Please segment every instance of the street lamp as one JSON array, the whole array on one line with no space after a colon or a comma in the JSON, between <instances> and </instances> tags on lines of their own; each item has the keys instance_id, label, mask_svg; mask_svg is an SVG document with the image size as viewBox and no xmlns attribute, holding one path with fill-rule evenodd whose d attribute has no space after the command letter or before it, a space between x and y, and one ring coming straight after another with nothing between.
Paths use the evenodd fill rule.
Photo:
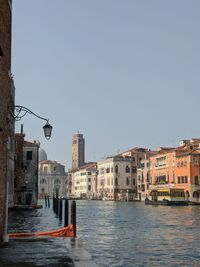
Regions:
<instances>
[{"instance_id":1,"label":"street lamp","mask_svg":"<svg viewBox=\"0 0 200 267\"><path fill-rule=\"evenodd\" d=\"M46 123L43 127L45 137L48 141L51 137L52 128L54 128L49 124L49 120L38 115L33 112L29 109L23 106L19 105L14 105L9 107L11 112L11 116L13 117L15 121L18 121L27 114L31 114L42 120L45 120L46 122Z\"/></svg>"}]
</instances>

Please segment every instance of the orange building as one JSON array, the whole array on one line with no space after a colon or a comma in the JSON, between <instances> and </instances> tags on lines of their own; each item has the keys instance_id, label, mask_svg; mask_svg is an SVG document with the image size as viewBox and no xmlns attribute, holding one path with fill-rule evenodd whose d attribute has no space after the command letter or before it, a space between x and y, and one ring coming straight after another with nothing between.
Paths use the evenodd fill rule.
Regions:
<instances>
[{"instance_id":1,"label":"orange building","mask_svg":"<svg viewBox=\"0 0 200 267\"><path fill-rule=\"evenodd\" d=\"M186 198L193 202L200 202L200 149L196 148L192 149L187 149L187 151L180 153L177 154L176 159L176 168L175 172L176 180L176 187L183 188L184 188L185 194L186 194Z\"/></svg>"},{"instance_id":2,"label":"orange building","mask_svg":"<svg viewBox=\"0 0 200 267\"><path fill-rule=\"evenodd\" d=\"M185 199L190 201L194 203L200 203L200 156L199 139L191 139L190 141L184 142L182 140L182 145L176 148L160 148L155 156L151 156L150 161L150 183L151 181L150 191L160 188L165 188L181 190L182 188L184 191L184 195Z\"/></svg>"}]
</instances>

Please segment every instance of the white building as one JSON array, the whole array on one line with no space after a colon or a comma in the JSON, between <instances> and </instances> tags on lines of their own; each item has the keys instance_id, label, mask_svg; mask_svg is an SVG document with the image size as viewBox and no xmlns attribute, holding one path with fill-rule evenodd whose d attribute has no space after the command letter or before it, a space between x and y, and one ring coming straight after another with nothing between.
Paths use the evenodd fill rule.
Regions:
<instances>
[{"instance_id":1,"label":"white building","mask_svg":"<svg viewBox=\"0 0 200 267\"><path fill-rule=\"evenodd\" d=\"M114 200L130 200L136 197L136 183L135 174L136 172L132 165L132 157L125 157L117 155L119 156L110 157L104 160L98 162L98 169L97 190L97 194L98 198Z\"/></svg>"},{"instance_id":2,"label":"white building","mask_svg":"<svg viewBox=\"0 0 200 267\"><path fill-rule=\"evenodd\" d=\"M150 161L149 159L145 159L140 162L140 166L137 169L137 187L138 199L144 201L149 192L150 180Z\"/></svg>"},{"instance_id":3,"label":"white building","mask_svg":"<svg viewBox=\"0 0 200 267\"><path fill-rule=\"evenodd\" d=\"M38 186L39 198L43 198L45 195L49 195L51 198L55 194L57 194L62 197L66 197L67 195L67 173L65 173L65 167L59 163L55 161L48 160L44 160L39 162L39 169Z\"/></svg>"},{"instance_id":4,"label":"white building","mask_svg":"<svg viewBox=\"0 0 200 267\"><path fill-rule=\"evenodd\" d=\"M79 197L84 198L96 198L96 190L97 170L97 164L93 162L92 163L88 163L82 166L71 172L71 177L72 185L71 196Z\"/></svg>"}]
</instances>

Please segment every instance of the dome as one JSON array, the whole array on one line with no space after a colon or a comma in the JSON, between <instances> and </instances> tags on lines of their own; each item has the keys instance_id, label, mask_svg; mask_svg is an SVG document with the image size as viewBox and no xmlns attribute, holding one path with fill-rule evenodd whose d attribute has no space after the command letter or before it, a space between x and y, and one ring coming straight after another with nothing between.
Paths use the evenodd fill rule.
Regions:
<instances>
[{"instance_id":1,"label":"dome","mask_svg":"<svg viewBox=\"0 0 200 267\"><path fill-rule=\"evenodd\" d=\"M39 148L39 162L42 161L47 160L47 154L43 149Z\"/></svg>"}]
</instances>

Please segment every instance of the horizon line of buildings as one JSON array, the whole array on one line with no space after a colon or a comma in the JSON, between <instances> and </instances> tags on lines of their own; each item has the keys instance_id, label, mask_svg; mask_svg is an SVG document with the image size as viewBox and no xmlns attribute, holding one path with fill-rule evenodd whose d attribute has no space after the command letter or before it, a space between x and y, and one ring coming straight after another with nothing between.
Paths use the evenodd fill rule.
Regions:
<instances>
[{"instance_id":1,"label":"horizon line of buildings","mask_svg":"<svg viewBox=\"0 0 200 267\"><path fill-rule=\"evenodd\" d=\"M113 156L110 156L97 162L91 162L85 163L85 141L82 134L78 133L73 135L72 140L72 168L67 172L60 172L62 178L58 179L59 173L55 177L55 172L52 168L58 169L59 163L52 161L45 160L39 163L39 179L38 183L39 197L44 197L45 193L51 196L56 193L62 196L93 199L124 200L144 200L148 197L152 190L165 187L184 190L185 198L191 202L200 203L200 138L193 138L189 140L181 140L178 147L161 147L154 151L147 148L140 148L136 147ZM52 181L56 177L57 181L54 184Z\"/></svg>"}]
</instances>

